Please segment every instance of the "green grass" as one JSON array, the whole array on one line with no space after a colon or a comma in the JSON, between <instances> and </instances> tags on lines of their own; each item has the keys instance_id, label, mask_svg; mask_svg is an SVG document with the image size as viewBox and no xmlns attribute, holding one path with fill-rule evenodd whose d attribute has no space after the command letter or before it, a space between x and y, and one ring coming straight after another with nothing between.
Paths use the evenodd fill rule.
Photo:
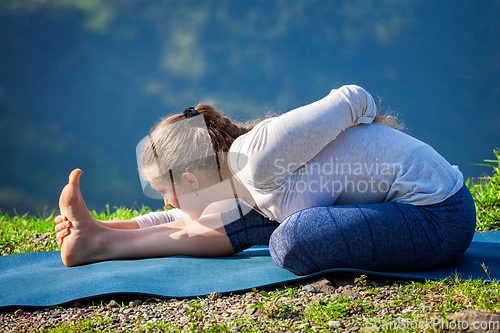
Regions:
<instances>
[{"instance_id":1,"label":"green grass","mask_svg":"<svg viewBox=\"0 0 500 333\"><path fill-rule=\"evenodd\" d=\"M255 300L253 308L263 314L261 319L255 319L248 315L230 315L227 322L223 323L214 320L214 309L210 309L202 303L207 298L195 300L186 304L186 314L189 325L183 326L162 321L152 324L140 325L140 318L137 319L137 330L143 332L228 332L238 326L240 332L298 331L317 332L330 330L329 323L334 320L356 324L360 327L375 325L379 327L381 332L417 331L406 328L402 330L391 326L394 320L407 321L419 321L427 314L438 313L445 318L447 314L466 309L474 309L492 313L500 313L500 281L486 282L472 280L462 281L457 278L439 281L416 282L412 281L402 283L392 282L385 286L370 284L368 276L362 275L354 279L354 283L364 289L360 298L352 299L343 297L335 298L325 295L320 300L310 301L304 296L297 298L300 287L293 287L270 291L261 291L255 290L245 296ZM41 213L37 216L23 215L10 216L0 213L0 255L29 252L58 250L54 237L54 215L45 216ZM493 150L497 160L486 160L486 166L493 168L493 176L466 180L474 199L477 213L477 231L500 230L500 150ZM112 323L112 318L102 317L96 312L93 317L68 323L63 322L56 328L45 330L43 332L98 332ZM100 220L128 219L151 211L146 207L136 210L116 207L112 213L107 205L105 212L91 212L94 217ZM212 321L212 326L203 329L202 320ZM397 317L390 313L390 309L397 312Z\"/></svg>"},{"instance_id":2,"label":"green grass","mask_svg":"<svg viewBox=\"0 0 500 333\"><path fill-rule=\"evenodd\" d=\"M496 230L500 229L500 150L496 149L495 148L494 153L497 159L495 160L486 160L484 161L490 164L479 164L493 169L493 176L489 177L482 177L478 178L477 184L474 184L474 179L468 179L466 183L474 199L476 205L477 221L476 231L481 231Z\"/></svg>"}]
</instances>

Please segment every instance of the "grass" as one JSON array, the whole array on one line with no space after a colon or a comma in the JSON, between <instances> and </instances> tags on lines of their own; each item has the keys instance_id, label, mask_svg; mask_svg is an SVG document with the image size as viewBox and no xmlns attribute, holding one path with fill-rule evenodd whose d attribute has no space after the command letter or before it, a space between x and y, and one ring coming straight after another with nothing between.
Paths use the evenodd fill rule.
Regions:
<instances>
[{"instance_id":1,"label":"grass","mask_svg":"<svg viewBox=\"0 0 500 333\"><path fill-rule=\"evenodd\" d=\"M224 306L230 307L229 303L218 309L208 307L206 297L186 303L185 311L186 323L177 324L164 321L142 325L138 317L137 330L143 332L233 332L237 331L244 332L294 331L317 332L331 330L332 321L350 322L360 327L375 326L382 332L402 332L421 331L407 326L401 328L404 323L418 322L434 313L445 319L449 314L465 309L473 309L491 313L500 313L500 281L485 282L477 280L462 281L457 277L446 280L421 282L409 281L403 283L392 281L375 284L365 274L352 279L361 291L359 298L333 297L329 295L322 295L312 300L300 292L300 286L267 291L254 290L245 296L253 300L250 310L259 310L262 315L258 320L245 313L234 313L227 316L226 321L222 322L215 320L214 313L224 310ZM46 216L40 212L38 216L22 215L9 216L1 212L0 221L0 255L8 255L18 253L58 250L54 237L54 215ZM500 150L493 150L498 160L487 160L487 166L493 168L493 176L466 180L474 199L477 213L477 231L500 230ZM98 332L111 323L113 318L100 316L97 311L93 316L79 321L63 322L56 328L48 329L44 332ZM138 210L117 207L112 213L107 206L105 211L100 213L92 212L94 217L101 220L128 219L150 211L146 206ZM170 300L151 300L144 303L153 305L158 302L168 303ZM212 322L210 326L206 326L207 321ZM98 309L100 305L96 304L94 309ZM486 272L489 268L483 267Z\"/></svg>"},{"instance_id":2,"label":"grass","mask_svg":"<svg viewBox=\"0 0 500 333\"><path fill-rule=\"evenodd\" d=\"M474 179L468 179L466 183L474 199L476 205L477 221L476 231L481 231L496 230L500 229L500 150L496 149L495 148L494 153L497 159L495 160L486 160L484 161L490 164L479 164L493 169L493 176L482 177L478 178L478 183L474 185Z\"/></svg>"}]
</instances>

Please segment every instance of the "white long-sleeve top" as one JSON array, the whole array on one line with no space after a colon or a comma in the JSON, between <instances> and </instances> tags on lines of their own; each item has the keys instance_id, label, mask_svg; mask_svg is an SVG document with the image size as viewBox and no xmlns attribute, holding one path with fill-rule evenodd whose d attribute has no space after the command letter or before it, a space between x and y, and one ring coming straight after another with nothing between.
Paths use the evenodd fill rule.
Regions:
<instances>
[{"instance_id":1,"label":"white long-sleeve top","mask_svg":"<svg viewBox=\"0 0 500 333\"><path fill-rule=\"evenodd\" d=\"M302 209L319 206L378 203L391 201L416 205L429 205L441 202L459 191L463 184L463 176L457 167L452 166L430 146L410 136L381 124L372 122L376 115L376 106L372 96L362 88L354 85L348 85L331 91L329 95L318 101L291 111L280 116L264 120L247 133L237 138L231 147L230 164L233 171L249 190L260 209L273 220L282 221L291 214Z\"/></svg>"},{"instance_id":2,"label":"white long-sleeve top","mask_svg":"<svg viewBox=\"0 0 500 333\"><path fill-rule=\"evenodd\" d=\"M188 216L179 209L174 208L167 211L153 212L147 213L147 214L134 217L138 224L140 228L144 228L162 224L189 218Z\"/></svg>"}]
</instances>

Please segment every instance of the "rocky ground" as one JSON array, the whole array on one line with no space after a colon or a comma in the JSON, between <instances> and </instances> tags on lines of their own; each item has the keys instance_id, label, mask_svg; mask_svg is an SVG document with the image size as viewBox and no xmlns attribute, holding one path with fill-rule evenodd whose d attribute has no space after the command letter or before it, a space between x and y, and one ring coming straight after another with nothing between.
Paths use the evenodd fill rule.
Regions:
<instances>
[{"instance_id":1,"label":"rocky ground","mask_svg":"<svg viewBox=\"0 0 500 333\"><path fill-rule=\"evenodd\" d=\"M76 302L69 306L40 309L9 309L10 311L0 313L0 332L16 332L41 331L74 322L89 320L89 325L97 331L123 332L127 331L163 331L162 327L175 327L182 331L196 331L208 330L212 327L229 327L228 332L245 332L259 327L261 331L302 332L310 331L367 332L380 330L384 326L377 318L394 318L395 322L409 313L418 313L421 322L431 323L434 318L441 318L439 313L426 311L436 300L433 295L428 295L419 303L414 302L395 284L385 284L371 281L367 284L355 284L353 278L337 276L307 282L301 285L294 286L296 292L279 295L277 291L269 290L267 295L255 291L237 295L222 295L216 292L202 299L164 300L153 298L133 298L96 300L92 303ZM316 304L327 304L329 300L345 296L353 304L360 300L365 300L378 310L368 312L360 306L347 306L348 311L338 318L326 319L320 324L305 319L304 313ZM462 322L484 321L489 322L500 321L500 314L490 314L473 310L466 310L453 313L447 317ZM467 331L463 325L448 331L487 332L497 332L500 330L482 329L476 330L467 323ZM405 306L394 307L392 301L404 294L408 298ZM419 331L426 332L431 327L422 327ZM152 324L149 330L147 324ZM72 332L68 326L67 332Z\"/></svg>"}]
</instances>

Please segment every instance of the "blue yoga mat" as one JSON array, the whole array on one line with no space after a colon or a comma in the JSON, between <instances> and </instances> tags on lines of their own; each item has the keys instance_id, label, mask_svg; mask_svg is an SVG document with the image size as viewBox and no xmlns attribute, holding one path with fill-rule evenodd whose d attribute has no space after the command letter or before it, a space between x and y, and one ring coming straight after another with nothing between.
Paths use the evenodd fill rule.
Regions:
<instances>
[{"instance_id":1,"label":"blue yoga mat","mask_svg":"<svg viewBox=\"0 0 500 333\"><path fill-rule=\"evenodd\" d=\"M62 264L59 251L17 254L0 257L0 307L25 306L43 307L64 304L72 301L112 295L127 294L173 298L188 298L208 295L216 291L221 293L242 292L257 288L289 284L315 276L333 272L353 272L405 279L439 279L454 278L457 273L461 279L500 280L500 231L477 233L472 243L464 255L453 265L420 272L378 272L337 268L305 276L299 276L276 266L270 257L268 247L255 247L229 257L215 258L198 258L183 256L134 260L123 260L109 261L69 268ZM489 269L487 274L481 264Z\"/></svg>"}]
</instances>

